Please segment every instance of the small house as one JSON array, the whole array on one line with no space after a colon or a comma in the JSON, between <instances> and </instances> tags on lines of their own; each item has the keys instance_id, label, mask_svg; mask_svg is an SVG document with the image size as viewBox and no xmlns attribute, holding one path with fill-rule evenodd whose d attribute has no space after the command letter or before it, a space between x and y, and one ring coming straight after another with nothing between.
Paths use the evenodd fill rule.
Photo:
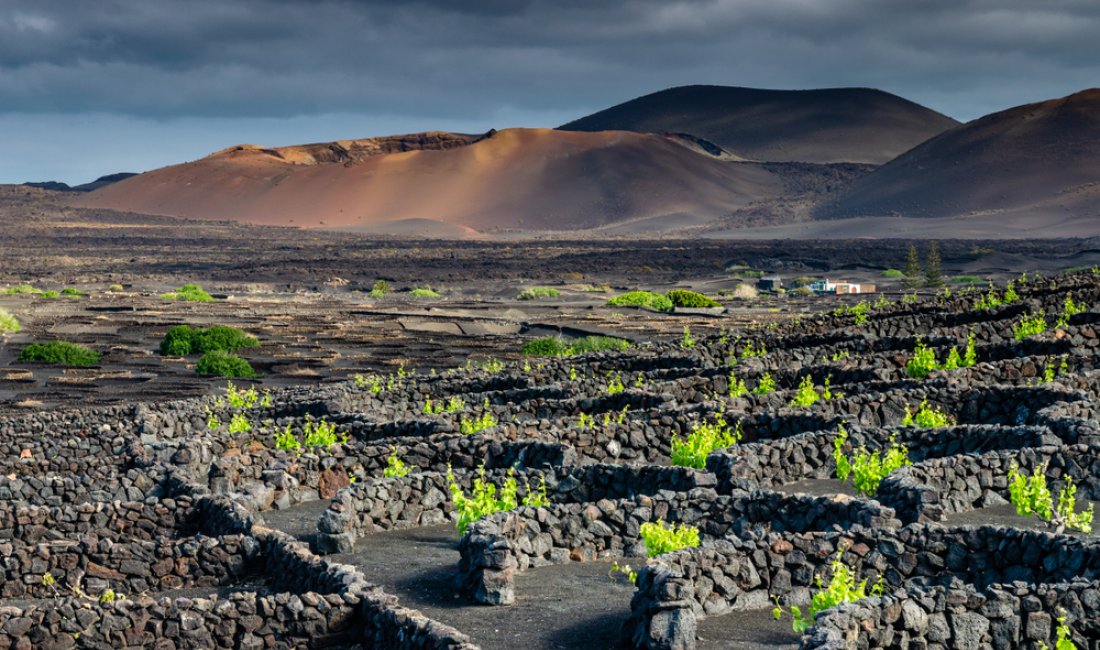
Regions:
<instances>
[{"instance_id":1,"label":"small house","mask_svg":"<svg viewBox=\"0 0 1100 650\"><path fill-rule=\"evenodd\" d=\"M782 287L782 281L780 277L776 276L766 276L758 279L757 285L757 289L761 291L778 292Z\"/></svg>"}]
</instances>

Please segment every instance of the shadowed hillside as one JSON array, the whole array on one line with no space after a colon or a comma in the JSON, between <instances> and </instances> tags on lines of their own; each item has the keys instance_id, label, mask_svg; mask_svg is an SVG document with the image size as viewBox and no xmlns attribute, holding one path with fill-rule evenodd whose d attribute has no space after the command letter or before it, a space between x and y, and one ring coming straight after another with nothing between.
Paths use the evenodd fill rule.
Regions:
<instances>
[{"instance_id":1,"label":"shadowed hillside","mask_svg":"<svg viewBox=\"0 0 1100 650\"><path fill-rule=\"evenodd\" d=\"M233 147L194 162L162 168L116 183L78 199L79 205L185 217L231 219L251 223L404 232L413 224L420 233L432 222L439 222L441 233L453 235L456 228L545 230L582 229L628 223L630 228L663 230L704 223L748 203L781 193L783 183L762 166L729 162L729 155L711 156L683 139L625 132L578 133L543 129L510 129L474 137L439 133L268 149L247 145Z\"/></svg>"},{"instance_id":2,"label":"shadowed hillside","mask_svg":"<svg viewBox=\"0 0 1100 650\"><path fill-rule=\"evenodd\" d=\"M859 180L833 202L818 209L818 216L833 218L866 215L899 215L913 217L942 217L1003 211L1017 217L1055 218L1094 215L1100 208L1100 89L1091 89L1062 98L1018 107L995 113L958 127L918 147Z\"/></svg>"},{"instance_id":3,"label":"shadowed hillside","mask_svg":"<svg viewBox=\"0 0 1100 650\"><path fill-rule=\"evenodd\" d=\"M897 96L875 89L851 88L808 90L769 90L735 87L694 85L672 88L634 99L561 126L562 130L583 131L622 130L653 133L684 132L701 137L737 155L760 161L849 162L881 164L934 136L958 124L955 120Z\"/></svg>"}]
</instances>

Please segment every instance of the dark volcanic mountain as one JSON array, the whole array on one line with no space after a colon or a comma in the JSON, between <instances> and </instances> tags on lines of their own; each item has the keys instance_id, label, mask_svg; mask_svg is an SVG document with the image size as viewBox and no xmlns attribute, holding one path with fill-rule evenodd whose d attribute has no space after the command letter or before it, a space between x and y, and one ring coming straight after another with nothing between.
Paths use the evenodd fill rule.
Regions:
<instances>
[{"instance_id":1,"label":"dark volcanic mountain","mask_svg":"<svg viewBox=\"0 0 1100 650\"><path fill-rule=\"evenodd\" d=\"M769 161L883 163L959 123L955 120L900 97L875 89L849 88L809 90L769 90L735 87L694 85L672 88L634 99L561 126L562 130L585 131L620 130L656 133L673 132L690 133L747 159Z\"/></svg>"},{"instance_id":2,"label":"dark volcanic mountain","mask_svg":"<svg viewBox=\"0 0 1100 650\"><path fill-rule=\"evenodd\" d=\"M1091 215L1100 210L1100 89L1090 89L1059 99L1024 105L989 115L941 134L861 179L832 202L818 209L817 215L830 218L869 215L897 215L917 217L940 217L995 212L1048 217Z\"/></svg>"}]
</instances>

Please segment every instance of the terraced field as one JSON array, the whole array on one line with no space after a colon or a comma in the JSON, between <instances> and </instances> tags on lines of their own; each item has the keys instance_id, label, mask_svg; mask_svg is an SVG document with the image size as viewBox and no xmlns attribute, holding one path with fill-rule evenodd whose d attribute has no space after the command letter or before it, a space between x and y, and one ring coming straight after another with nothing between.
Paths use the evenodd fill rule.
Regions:
<instances>
[{"instance_id":1,"label":"terraced field","mask_svg":"<svg viewBox=\"0 0 1100 650\"><path fill-rule=\"evenodd\" d=\"M975 292L869 305L767 327L736 326L685 345L665 342L578 357L522 359L499 366L398 373L363 367L355 380L224 395L10 415L0 421L0 516L9 535L0 544L0 647L344 648L1026 648L1053 647L1061 634L1085 649L1100 645L1100 545L1083 512L1100 498L1100 330L1100 276L1087 272L1016 282L1014 297ZM500 499L515 479L515 506L468 522L460 535L455 498L492 482ZM700 544L653 555L652 524L697 529ZM1010 502L1028 480L1045 479L1049 494L1032 489L1033 502L1055 506L1043 518L1019 514ZM685 467L683 444L708 431L721 433ZM868 482L870 457L897 459L899 467ZM849 602L821 608L822 593L863 592ZM1072 508L1058 497L1069 485L1075 490ZM810 620L793 626L795 606Z\"/></svg>"}]
</instances>

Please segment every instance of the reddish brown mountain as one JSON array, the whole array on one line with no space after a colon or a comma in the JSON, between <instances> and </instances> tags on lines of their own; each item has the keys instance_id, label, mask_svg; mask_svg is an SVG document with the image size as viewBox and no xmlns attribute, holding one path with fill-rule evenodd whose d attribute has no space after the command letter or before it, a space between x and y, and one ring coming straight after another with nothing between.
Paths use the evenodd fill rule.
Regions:
<instances>
[{"instance_id":1,"label":"reddish brown mountain","mask_svg":"<svg viewBox=\"0 0 1100 650\"><path fill-rule=\"evenodd\" d=\"M155 170L112 184L79 199L81 205L163 215L238 220L251 223L367 229L372 231L421 232L431 223L438 223L441 233L452 235L467 227L481 231L505 229L552 230L597 228L613 224L640 229L668 229L705 222L752 202L781 193L783 184L762 166L729 162L729 154L709 155L693 140L627 132L580 133L541 129L510 129L479 136L434 133L276 148L239 145L196 161Z\"/></svg>"},{"instance_id":2,"label":"reddish brown mountain","mask_svg":"<svg viewBox=\"0 0 1100 650\"><path fill-rule=\"evenodd\" d=\"M819 217L898 215L917 217L941 217L993 212L1053 219L1100 214L1100 89L1090 89L1062 98L1021 106L992 114L945 132L855 182L852 186L835 201L817 210Z\"/></svg>"},{"instance_id":3,"label":"reddish brown mountain","mask_svg":"<svg viewBox=\"0 0 1100 650\"><path fill-rule=\"evenodd\" d=\"M875 89L851 88L807 90L770 90L735 87L694 85L672 88L634 99L564 125L560 129L578 131L622 130L651 133L680 132L693 134L745 158L763 161L790 161L824 163L849 162L881 164L957 124L955 120L900 97Z\"/></svg>"}]
</instances>

